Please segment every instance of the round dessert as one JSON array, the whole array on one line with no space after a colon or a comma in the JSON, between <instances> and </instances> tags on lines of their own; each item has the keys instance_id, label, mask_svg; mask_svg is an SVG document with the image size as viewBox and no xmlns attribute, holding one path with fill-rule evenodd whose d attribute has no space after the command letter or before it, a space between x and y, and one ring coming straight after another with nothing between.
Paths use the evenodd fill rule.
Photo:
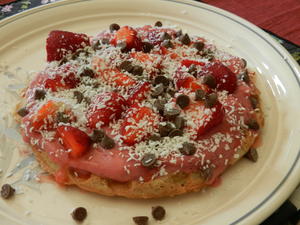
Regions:
<instances>
[{"instance_id":1,"label":"round dessert","mask_svg":"<svg viewBox=\"0 0 300 225\"><path fill-rule=\"evenodd\" d=\"M247 153L252 160L256 160L256 151L252 147L263 124L263 119L259 101L259 94L254 83L255 74L247 69L245 60L220 50L206 39L184 33L174 27L163 27L160 22L153 26L148 25L136 28L111 24L108 29L93 37L82 34L56 30L49 33L46 45L48 63L43 71L39 72L24 91L23 102L19 104L17 112L24 141L30 145L41 167L53 175L58 183L66 185L75 185L86 190L109 196L122 196L130 198L153 198L177 195L199 190L205 186L213 185L224 171Z\"/></svg>"}]
</instances>

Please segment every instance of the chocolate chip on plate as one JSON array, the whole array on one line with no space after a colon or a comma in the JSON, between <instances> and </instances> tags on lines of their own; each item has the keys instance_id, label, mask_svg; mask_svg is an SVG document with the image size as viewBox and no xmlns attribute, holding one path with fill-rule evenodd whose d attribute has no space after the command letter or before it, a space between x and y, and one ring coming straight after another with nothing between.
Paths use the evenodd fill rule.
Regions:
<instances>
[{"instance_id":1,"label":"chocolate chip on plate","mask_svg":"<svg viewBox=\"0 0 300 225\"><path fill-rule=\"evenodd\" d=\"M246 71L238 75L238 78L248 84L250 82L250 78L248 74L248 73L247 69Z\"/></svg>"},{"instance_id":2,"label":"chocolate chip on plate","mask_svg":"<svg viewBox=\"0 0 300 225\"><path fill-rule=\"evenodd\" d=\"M115 147L115 143L113 139L106 135L105 134L100 143L101 144L99 145L105 149L111 149Z\"/></svg>"},{"instance_id":3,"label":"chocolate chip on plate","mask_svg":"<svg viewBox=\"0 0 300 225\"><path fill-rule=\"evenodd\" d=\"M116 31L120 29L120 26L118 24L114 23L112 23L109 27L109 28L111 32Z\"/></svg>"},{"instance_id":4,"label":"chocolate chip on plate","mask_svg":"<svg viewBox=\"0 0 300 225\"><path fill-rule=\"evenodd\" d=\"M190 98L186 95L183 94L179 95L176 99L176 104L178 105L183 109L187 107L190 103Z\"/></svg>"},{"instance_id":5,"label":"chocolate chip on plate","mask_svg":"<svg viewBox=\"0 0 300 225\"><path fill-rule=\"evenodd\" d=\"M63 57L59 64L59 66L60 66L68 62L68 59L65 57Z\"/></svg>"},{"instance_id":6,"label":"chocolate chip on plate","mask_svg":"<svg viewBox=\"0 0 300 225\"><path fill-rule=\"evenodd\" d=\"M133 68L131 72L133 75L140 76L143 74L143 67L135 65L134 67L133 65Z\"/></svg>"},{"instance_id":7,"label":"chocolate chip on plate","mask_svg":"<svg viewBox=\"0 0 300 225\"><path fill-rule=\"evenodd\" d=\"M164 88L162 84L158 84L160 85L155 86L151 94L151 96L155 98L159 96L164 93Z\"/></svg>"},{"instance_id":8,"label":"chocolate chip on plate","mask_svg":"<svg viewBox=\"0 0 300 225\"><path fill-rule=\"evenodd\" d=\"M182 136L183 135L183 131L179 129L173 129L173 131L172 129L168 135L170 138L178 136Z\"/></svg>"},{"instance_id":9,"label":"chocolate chip on plate","mask_svg":"<svg viewBox=\"0 0 300 225\"><path fill-rule=\"evenodd\" d=\"M249 129L257 131L255 130L259 130L260 127L258 123L255 119L252 118L250 119L247 121L246 120L246 125L247 125Z\"/></svg>"},{"instance_id":10,"label":"chocolate chip on plate","mask_svg":"<svg viewBox=\"0 0 300 225\"><path fill-rule=\"evenodd\" d=\"M115 46L119 47L122 53L126 53L128 51L126 42L124 41L117 43L117 45Z\"/></svg>"},{"instance_id":11,"label":"chocolate chip on plate","mask_svg":"<svg viewBox=\"0 0 300 225\"><path fill-rule=\"evenodd\" d=\"M194 76L196 76L197 72L197 69L195 65L193 64L189 67L188 72L189 73Z\"/></svg>"},{"instance_id":12,"label":"chocolate chip on plate","mask_svg":"<svg viewBox=\"0 0 300 225\"><path fill-rule=\"evenodd\" d=\"M217 102L217 98L218 98L216 93L212 93L210 94L205 96L205 106L209 108L212 108Z\"/></svg>"},{"instance_id":13,"label":"chocolate chip on plate","mask_svg":"<svg viewBox=\"0 0 300 225\"><path fill-rule=\"evenodd\" d=\"M193 47L197 49L198 51L202 51L204 47L204 43L202 42L195 42L193 45Z\"/></svg>"},{"instance_id":14,"label":"chocolate chip on plate","mask_svg":"<svg viewBox=\"0 0 300 225\"><path fill-rule=\"evenodd\" d=\"M258 96L254 95L250 95L252 96L249 96L249 98L252 108L255 109L258 107Z\"/></svg>"},{"instance_id":15,"label":"chocolate chip on plate","mask_svg":"<svg viewBox=\"0 0 300 225\"><path fill-rule=\"evenodd\" d=\"M85 97L84 100L87 104L90 104L91 103L91 99L89 97Z\"/></svg>"},{"instance_id":16,"label":"chocolate chip on plate","mask_svg":"<svg viewBox=\"0 0 300 225\"><path fill-rule=\"evenodd\" d=\"M154 84L156 85L159 84L164 84L162 85L166 87L168 86L170 81L169 80L168 78L162 75L158 75L160 76L156 76L154 80Z\"/></svg>"},{"instance_id":17,"label":"chocolate chip on plate","mask_svg":"<svg viewBox=\"0 0 300 225\"><path fill-rule=\"evenodd\" d=\"M162 27L162 22L161 21L157 21L155 24L156 27Z\"/></svg>"},{"instance_id":18,"label":"chocolate chip on plate","mask_svg":"<svg viewBox=\"0 0 300 225\"><path fill-rule=\"evenodd\" d=\"M24 117L30 112L25 108L27 107L23 107L19 109L17 113L19 116Z\"/></svg>"},{"instance_id":19,"label":"chocolate chip on plate","mask_svg":"<svg viewBox=\"0 0 300 225\"><path fill-rule=\"evenodd\" d=\"M137 216L132 218L135 224L138 225L147 225L148 223L149 218L146 216Z\"/></svg>"},{"instance_id":20,"label":"chocolate chip on plate","mask_svg":"<svg viewBox=\"0 0 300 225\"><path fill-rule=\"evenodd\" d=\"M258 158L258 154L256 149L251 147L248 151L245 156L246 158L253 162L257 162Z\"/></svg>"},{"instance_id":21,"label":"chocolate chip on plate","mask_svg":"<svg viewBox=\"0 0 300 225\"><path fill-rule=\"evenodd\" d=\"M46 92L44 90L40 89L36 89L34 95L34 99L37 100L43 100L45 97L46 96Z\"/></svg>"},{"instance_id":22,"label":"chocolate chip on plate","mask_svg":"<svg viewBox=\"0 0 300 225\"><path fill-rule=\"evenodd\" d=\"M123 61L119 66L120 69L124 71L131 72L133 69L132 63L131 62L126 60L127 61Z\"/></svg>"},{"instance_id":23,"label":"chocolate chip on plate","mask_svg":"<svg viewBox=\"0 0 300 225\"><path fill-rule=\"evenodd\" d=\"M91 140L96 143L101 143L101 142L105 135L105 132L103 130L95 129L93 132L92 137L91 135Z\"/></svg>"},{"instance_id":24,"label":"chocolate chip on plate","mask_svg":"<svg viewBox=\"0 0 300 225\"><path fill-rule=\"evenodd\" d=\"M73 94L77 101L77 103L79 103L80 104L84 98L84 95L79 91L74 91Z\"/></svg>"},{"instance_id":25,"label":"chocolate chip on plate","mask_svg":"<svg viewBox=\"0 0 300 225\"><path fill-rule=\"evenodd\" d=\"M216 86L216 81L214 76L210 74L206 74L208 75L204 75L203 78L202 83L207 85L211 88L215 88Z\"/></svg>"},{"instance_id":26,"label":"chocolate chip on plate","mask_svg":"<svg viewBox=\"0 0 300 225\"><path fill-rule=\"evenodd\" d=\"M15 189L9 184L4 184L1 189L1 197L5 199L9 199L10 198L14 195L15 191Z\"/></svg>"},{"instance_id":27,"label":"chocolate chip on plate","mask_svg":"<svg viewBox=\"0 0 300 225\"><path fill-rule=\"evenodd\" d=\"M194 155L196 151L196 148L194 144L193 143L185 142L181 145L183 146L178 150L184 155L189 155L187 156Z\"/></svg>"},{"instance_id":28,"label":"chocolate chip on plate","mask_svg":"<svg viewBox=\"0 0 300 225\"><path fill-rule=\"evenodd\" d=\"M165 216L166 212L164 208L161 206L154 206L156 207L152 207L152 215L155 220L163 220Z\"/></svg>"},{"instance_id":29,"label":"chocolate chip on plate","mask_svg":"<svg viewBox=\"0 0 300 225\"><path fill-rule=\"evenodd\" d=\"M174 124L173 124L169 122L168 122L164 125L159 125L159 132L161 137L165 137L169 135L169 134L174 128L175 127Z\"/></svg>"},{"instance_id":30,"label":"chocolate chip on plate","mask_svg":"<svg viewBox=\"0 0 300 225\"><path fill-rule=\"evenodd\" d=\"M243 58L241 59L243 63L243 68L246 68L247 64L247 61Z\"/></svg>"},{"instance_id":31,"label":"chocolate chip on plate","mask_svg":"<svg viewBox=\"0 0 300 225\"><path fill-rule=\"evenodd\" d=\"M174 122L176 129L178 129L182 130L185 126L186 120L183 118L179 116L177 116L174 121Z\"/></svg>"},{"instance_id":32,"label":"chocolate chip on plate","mask_svg":"<svg viewBox=\"0 0 300 225\"><path fill-rule=\"evenodd\" d=\"M182 44L187 45L189 45L191 41L189 36L186 32L186 34L180 36L179 39L180 40Z\"/></svg>"},{"instance_id":33,"label":"chocolate chip on plate","mask_svg":"<svg viewBox=\"0 0 300 225\"><path fill-rule=\"evenodd\" d=\"M156 100L155 100L154 104L153 104L156 109L160 112L162 113L164 109L164 107L167 102L165 99L158 99Z\"/></svg>"},{"instance_id":34,"label":"chocolate chip on plate","mask_svg":"<svg viewBox=\"0 0 300 225\"><path fill-rule=\"evenodd\" d=\"M166 32L163 32L160 39L161 39L161 41L167 40L171 40L173 38L170 36L171 35Z\"/></svg>"},{"instance_id":35,"label":"chocolate chip on plate","mask_svg":"<svg viewBox=\"0 0 300 225\"><path fill-rule=\"evenodd\" d=\"M71 214L73 219L77 221L82 222L87 216L87 210L83 207L78 207L74 209Z\"/></svg>"},{"instance_id":36,"label":"chocolate chip on plate","mask_svg":"<svg viewBox=\"0 0 300 225\"><path fill-rule=\"evenodd\" d=\"M147 42L143 42L142 45L142 51L145 53L149 53L154 47L151 43Z\"/></svg>"},{"instance_id":37,"label":"chocolate chip on plate","mask_svg":"<svg viewBox=\"0 0 300 225\"><path fill-rule=\"evenodd\" d=\"M201 89L199 89L195 91L195 101L201 101L205 100L206 92Z\"/></svg>"},{"instance_id":38,"label":"chocolate chip on plate","mask_svg":"<svg viewBox=\"0 0 300 225\"><path fill-rule=\"evenodd\" d=\"M182 30L178 30L177 32L176 30L175 36L178 37L182 36Z\"/></svg>"},{"instance_id":39,"label":"chocolate chip on plate","mask_svg":"<svg viewBox=\"0 0 300 225\"><path fill-rule=\"evenodd\" d=\"M110 44L110 40L106 38L103 38L101 41L101 42L103 45L107 45Z\"/></svg>"},{"instance_id":40,"label":"chocolate chip on plate","mask_svg":"<svg viewBox=\"0 0 300 225\"><path fill-rule=\"evenodd\" d=\"M157 141L161 140L161 138L159 134L154 134L150 136L149 139L149 140L153 141Z\"/></svg>"},{"instance_id":41,"label":"chocolate chip on plate","mask_svg":"<svg viewBox=\"0 0 300 225\"><path fill-rule=\"evenodd\" d=\"M93 70L89 68L85 67L87 68L84 68L80 74L80 76L83 76L93 78L95 74Z\"/></svg>"},{"instance_id":42,"label":"chocolate chip on plate","mask_svg":"<svg viewBox=\"0 0 300 225\"><path fill-rule=\"evenodd\" d=\"M208 166L201 168L200 171L200 176L206 181L210 179L212 175L213 170L212 167Z\"/></svg>"},{"instance_id":43,"label":"chocolate chip on plate","mask_svg":"<svg viewBox=\"0 0 300 225\"><path fill-rule=\"evenodd\" d=\"M56 117L57 122L60 123L68 123L70 120L69 116L67 115L63 112L57 112Z\"/></svg>"},{"instance_id":44,"label":"chocolate chip on plate","mask_svg":"<svg viewBox=\"0 0 300 225\"><path fill-rule=\"evenodd\" d=\"M156 162L156 156L154 154L150 153L146 153L143 157L141 161L143 166L148 167L153 167Z\"/></svg>"},{"instance_id":45,"label":"chocolate chip on plate","mask_svg":"<svg viewBox=\"0 0 300 225\"><path fill-rule=\"evenodd\" d=\"M169 40L164 40L161 45L166 48L173 48L174 47L173 43Z\"/></svg>"},{"instance_id":46,"label":"chocolate chip on plate","mask_svg":"<svg viewBox=\"0 0 300 225\"><path fill-rule=\"evenodd\" d=\"M176 118L180 113L180 110L176 108L166 109L165 107L164 111L164 115L166 118L171 120Z\"/></svg>"},{"instance_id":47,"label":"chocolate chip on plate","mask_svg":"<svg viewBox=\"0 0 300 225\"><path fill-rule=\"evenodd\" d=\"M101 47L101 43L98 39L95 43L93 43L92 47L94 51L99 50L103 47Z\"/></svg>"}]
</instances>

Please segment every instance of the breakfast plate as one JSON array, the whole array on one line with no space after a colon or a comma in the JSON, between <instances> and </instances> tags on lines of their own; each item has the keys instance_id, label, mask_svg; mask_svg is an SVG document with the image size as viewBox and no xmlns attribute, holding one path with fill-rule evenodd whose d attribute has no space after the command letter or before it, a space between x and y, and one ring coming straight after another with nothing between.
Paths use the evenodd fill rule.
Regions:
<instances>
[{"instance_id":1,"label":"breakfast plate","mask_svg":"<svg viewBox=\"0 0 300 225\"><path fill-rule=\"evenodd\" d=\"M132 217L139 215L150 216L151 206L162 205L167 210L167 217L159 223L151 219L150 224L185 224L189 225L204 224L257 224L273 212L292 192L300 180L300 138L300 122L296 119L300 108L297 103L300 95L300 76L299 67L289 54L267 34L247 21L220 9L192 1L160 0L129 1L121 0L88 0L66 0L33 9L1 21L0 26L1 33L0 46L0 74L1 98L0 127L2 146L0 153L1 183L13 183L17 188L16 194L12 199L0 201L0 218L7 224L74 224L70 213L72 209L81 206L88 210L88 218L81 224L132 224ZM258 149L259 159L255 164L243 159L223 175L221 184L217 187L209 188L202 192L189 194L177 197L152 200L131 200L114 197L104 197L96 194L84 192L74 188L61 187L42 176L40 183L33 181L38 169L29 152L29 147L23 144L12 114L19 99L19 92L33 76L35 72L43 68L46 56L45 51L45 41L49 32L58 29L94 35L114 22L123 25L141 26L145 24L154 24L157 20L180 27L192 34L203 36L214 41L217 47L246 59L250 68L257 72L257 85L261 93L263 111L265 115L265 123Z\"/></svg>"}]
</instances>

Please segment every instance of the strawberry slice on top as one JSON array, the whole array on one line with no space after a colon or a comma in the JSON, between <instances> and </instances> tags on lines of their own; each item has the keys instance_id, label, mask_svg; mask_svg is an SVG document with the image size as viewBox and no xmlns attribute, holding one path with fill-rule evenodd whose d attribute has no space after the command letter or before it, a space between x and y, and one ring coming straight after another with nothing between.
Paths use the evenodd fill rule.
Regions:
<instances>
[{"instance_id":1,"label":"strawberry slice on top","mask_svg":"<svg viewBox=\"0 0 300 225\"><path fill-rule=\"evenodd\" d=\"M119 43L124 42L126 43L126 48L128 51L132 49L139 51L141 50L142 45L141 41L137 35L137 31L131 27L127 26L123 26L116 32L114 37L111 41L111 44L115 46L117 46Z\"/></svg>"},{"instance_id":2,"label":"strawberry slice on top","mask_svg":"<svg viewBox=\"0 0 300 225\"><path fill-rule=\"evenodd\" d=\"M128 106L130 106L136 103L140 103L142 100L146 99L147 93L149 93L151 86L149 82L140 81L140 82L136 84L136 85L129 89L129 97L127 98L127 102Z\"/></svg>"},{"instance_id":3,"label":"strawberry slice on top","mask_svg":"<svg viewBox=\"0 0 300 225\"><path fill-rule=\"evenodd\" d=\"M82 34L64 31L56 30L49 32L49 35L46 44L47 56L47 60L48 62L57 61L61 60L63 57L70 53L74 53L77 49L83 48L90 45L90 41L88 36L86 34Z\"/></svg>"}]
</instances>

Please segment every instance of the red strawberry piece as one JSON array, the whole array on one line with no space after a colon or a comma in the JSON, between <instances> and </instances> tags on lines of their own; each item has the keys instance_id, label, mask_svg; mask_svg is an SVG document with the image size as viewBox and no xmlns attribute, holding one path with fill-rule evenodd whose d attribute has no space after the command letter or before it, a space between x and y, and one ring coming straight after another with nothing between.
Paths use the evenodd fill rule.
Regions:
<instances>
[{"instance_id":1,"label":"red strawberry piece","mask_svg":"<svg viewBox=\"0 0 300 225\"><path fill-rule=\"evenodd\" d=\"M71 149L69 153L71 158L78 158L88 151L91 142L89 136L84 132L77 128L70 126L58 126L57 131L59 135L62 139L63 140L63 144L67 149Z\"/></svg>"},{"instance_id":2,"label":"red strawberry piece","mask_svg":"<svg viewBox=\"0 0 300 225\"><path fill-rule=\"evenodd\" d=\"M115 46L119 43L125 41L126 43L126 48L127 50L136 49L137 51L141 50L141 42L137 35L137 31L131 27L127 26L124 26L117 31L114 37L111 41L111 44Z\"/></svg>"},{"instance_id":3,"label":"red strawberry piece","mask_svg":"<svg viewBox=\"0 0 300 225\"><path fill-rule=\"evenodd\" d=\"M188 68L192 65L196 65L203 66L206 64L203 62L199 62L199 61L184 59L186 60L182 60L181 63L181 65L186 67Z\"/></svg>"},{"instance_id":4,"label":"red strawberry piece","mask_svg":"<svg viewBox=\"0 0 300 225\"><path fill-rule=\"evenodd\" d=\"M221 63L215 62L205 65L202 71L200 74L200 76L207 74L210 74L214 76L216 81L217 86L217 90L225 90L229 92L229 93L233 93L236 90L237 86L237 78L235 74L227 67Z\"/></svg>"},{"instance_id":5,"label":"red strawberry piece","mask_svg":"<svg viewBox=\"0 0 300 225\"><path fill-rule=\"evenodd\" d=\"M141 33L142 39L142 40L147 39L147 41L154 45L160 44L162 41L161 37L164 32L168 33L171 37L175 35L176 32L172 29L162 28L155 28L145 27L144 31L146 32Z\"/></svg>"},{"instance_id":6,"label":"red strawberry piece","mask_svg":"<svg viewBox=\"0 0 300 225\"><path fill-rule=\"evenodd\" d=\"M112 120L120 118L121 114L124 109L126 105L126 102L124 98L118 94L114 92L106 92L96 95L92 100L92 102L89 107L87 112L88 126L92 128L97 128L105 126L109 124Z\"/></svg>"},{"instance_id":7,"label":"red strawberry piece","mask_svg":"<svg viewBox=\"0 0 300 225\"><path fill-rule=\"evenodd\" d=\"M158 126L159 119L158 115L151 109L147 107L143 106L135 105L134 106L130 108L126 111L124 120L122 124L121 123L121 128L120 133L124 142L129 145L133 145L143 140L154 132L155 128L156 130Z\"/></svg>"},{"instance_id":8,"label":"red strawberry piece","mask_svg":"<svg viewBox=\"0 0 300 225\"><path fill-rule=\"evenodd\" d=\"M50 32L48 37L47 40L46 48L47 52L47 61L49 62L57 60L57 61L60 60L69 53L74 53L78 49L83 48L90 45L89 37L85 34L74 33L65 31L55 30Z\"/></svg>"},{"instance_id":9,"label":"red strawberry piece","mask_svg":"<svg viewBox=\"0 0 300 225\"><path fill-rule=\"evenodd\" d=\"M229 57L229 58L221 60L221 62L229 68L232 72L236 74L236 75L242 73L245 69L245 65L246 67L245 61L240 58L236 57Z\"/></svg>"},{"instance_id":10,"label":"red strawberry piece","mask_svg":"<svg viewBox=\"0 0 300 225\"><path fill-rule=\"evenodd\" d=\"M150 91L151 87L150 83L149 82L145 82L141 81L128 91L129 92L129 96L127 100L127 105L130 106L134 104L135 103L139 103L146 98L146 94Z\"/></svg>"},{"instance_id":11,"label":"red strawberry piece","mask_svg":"<svg viewBox=\"0 0 300 225\"><path fill-rule=\"evenodd\" d=\"M173 77L175 82L176 88L178 89L182 88L189 89L193 91L200 89L204 90L206 92L210 92L210 88L207 85L203 84L199 81L193 76L185 73L179 70L180 71L176 71Z\"/></svg>"},{"instance_id":12,"label":"red strawberry piece","mask_svg":"<svg viewBox=\"0 0 300 225\"><path fill-rule=\"evenodd\" d=\"M136 84L136 80L131 77L123 73L117 72L119 71L115 71L111 73L107 73L106 76L107 77L110 84L112 84L117 87L130 87Z\"/></svg>"}]
</instances>

